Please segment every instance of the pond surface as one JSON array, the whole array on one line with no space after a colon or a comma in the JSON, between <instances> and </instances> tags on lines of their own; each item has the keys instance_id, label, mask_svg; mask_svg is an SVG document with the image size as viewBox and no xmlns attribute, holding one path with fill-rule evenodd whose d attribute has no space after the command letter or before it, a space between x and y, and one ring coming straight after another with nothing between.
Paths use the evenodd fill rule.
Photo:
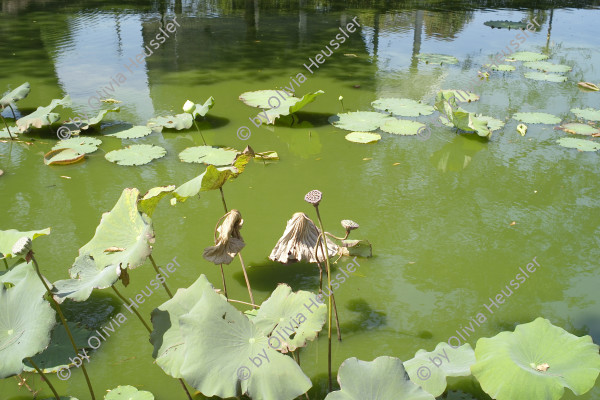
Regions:
<instances>
[{"instance_id":1,"label":"pond surface","mask_svg":"<svg viewBox=\"0 0 600 400\"><path fill-rule=\"evenodd\" d=\"M96 93L122 101L121 111L106 120L142 124L154 116L180 113L185 100L201 102L213 95L216 104L201 127L208 144L278 151L280 162L250 164L244 174L223 188L228 206L239 210L243 217L244 256L257 303L264 301L281 281L298 290L317 290L318 268L307 264L278 265L267 258L294 212L303 211L315 220L314 210L302 198L313 188L324 192L320 208L326 230L341 235L340 219L352 219L361 225L352 236L372 242L374 257L359 260L360 268L335 292L344 342L333 344L334 371L349 356L369 361L383 354L409 360L418 349L430 350L464 328L481 311L488 317L466 340L470 344L541 316L578 336L589 335L600 344L600 275L597 268L600 257L600 159L597 152L581 152L556 145L556 139L568 135L550 125L530 124L525 137L517 134L514 112L548 112L567 120L570 108L600 108L600 93L579 91L577 81L600 82L599 2L536 3L487 2L483 8L468 2L420 2L397 9L381 2L162 1L76 2L4 0L0 12L0 92L29 80L32 94L18 104L21 115L68 93L78 114L98 112L87 103ZM201 173L204 167L180 162L178 154L187 147L203 145L196 130L166 130L136 141L105 137L99 149L80 164L46 167L42 158L59 140L51 133L33 134L33 144L0 143L1 229L31 230L52 227L52 235L35 241L36 257L49 281L64 279L80 247L91 239L102 213L111 209L125 187L138 187L142 193L155 186L179 185ZM541 26L518 49L546 53L552 62L573 66L565 84L524 79L522 66L512 73L493 72L475 91L482 99L463 108L504 120L507 125L487 140L436 125L434 115L416 118L432 127L429 140L385 134L377 144L361 145L344 140L346 132L327 123L328 116L342 112L339 95L346 110L372 110L370 103L381 97L406 97L432 104L439 89L465 89L489 60L513 40L517 31L484 26L488 20L528 21L535 18ZM173 207L164 199L153 216L156 238L153 256L163 266L175 257L181 266L168 280L170 288L186 288L204 273L215 287L221 287L220 269L202 258L202 250L213 243L213 229L223 210L219 193L214 191ZM88 367L97 397L115 386L129 384L151 392L159 399L184 398L178 383L154 364L147 333L136 319L130 317L92 357ZM249 121L257 112L237 99L242 92L286 86L300 72L308 78L297 89L300 94L323 89L325 93L299 113L301 124L254 127ZM323 335L302 352L302 368L312 381L311 399L323 399L327 384L327 337ZM132 143L160 144L168 155L145 166L127 167L109 163L104 154ZM71 307L72 317L92 325L124 309L111 291L96 291L87 307ZM361 27L311 74L303 67L335 37L339 27L356 17ZM534 256L541 267L503 304L488 313L485 307ZM131 61L173 17L180 25L162 45L134 68ZM249 297L238 261L224 267L230 296L247 302ZM75 370L68 381L53 380L59 392L85 399L89 397L81 371ZM135 297L155 274L149 263L131 272L132 284L121 293ZM32 396L12 378L0 381L0 400L28 399ZM460 59L458 65L427 65L414 58L419 52L448 54ZM452 380L450 390L467 392L477 399L488 399L474 379ZM156 292L139 310L145 316L167 299L165 292ZM52 393L33 375L27 383L48 398ZM249 140L241 140L236 134L240 125L252 128ZM577 399L600 399L600 385ZM122 72L127 81L104 90ZM568 389L563 399L576 398Z\"/></svg>"}]
</instances>

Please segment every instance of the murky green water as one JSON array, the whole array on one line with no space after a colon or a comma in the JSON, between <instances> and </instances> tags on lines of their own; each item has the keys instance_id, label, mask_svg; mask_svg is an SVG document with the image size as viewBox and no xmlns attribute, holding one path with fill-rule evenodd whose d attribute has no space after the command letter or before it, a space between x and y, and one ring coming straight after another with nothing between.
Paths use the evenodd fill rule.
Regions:
<instances>
[{"instance_id":1,"label":"murky green water","mask_svg":"<svg viewBox=\"0 0 600 400\"><path fill-rule=\"evenodd\" d=\"M142 125L152 116L178 113L185 100L201 101L212 95L216 103L202 129L208 144L278 151L281 161L269 164L255 163L224 189L229 208L239 209L245 220L242 232L247 244L243 252L256 300L262 303L281 281L295 289L315 290L318 284L318 269L308 265L281 266L266 259L293 213L301 210L314 219L314 210L302 200L306 192L317 187L325 194L321 206L326 230L341 234L340 219L353 219L361 225L355 236L372 241L375 257L360 260L360 269L335 292L345 340L334 343L334 369L350 356L369 361L383 354L409 360L419 348L430 350L464 328L478 312L488 317L467 340L470 344L541 316L577 335L590 335L600 343L599 250L600 221L599 154L570 151L553 142L565 134L549 125L531 125L525 138L516 133L517 121L508 119L514 112L539 111L566 117L570 108L600 107L600 93L578 91L576 81L600 82L597 2L567 4L572 8L529 9L529 4L489 4L479 9L466 2L449 7L442 2L393 8L382 4L314 2L272 4L255 1L115 2L4 2L0 14L0 91L30 81L33 91L18 107L22 115L69 93L78 113L92 112L87 99L123 72L127 80L107 96L124 101L114 119ZM35 241L36 253L44 274L52 281L64 278L79 248L91 239L102 213L111 209L125 186L146 190L157 185L180 184L199 174L204 168L180 162L177 156L184 148L203 144L196 131L166 131L137 141L166 147L168 156L142 167L122 167L104 160L105 153L136 141L108 138L84 163L55 167L44 166L43 156L58 140L51 134L36 135L33 144L0 143L1 229L31 230L52 227L52 235ZM342 111L337 98L342 94L346 110L370 110L370 102L380 97L407 97L431 103L438 89L465 88L483 64L515 38L516 31L492 29L482 24L489 20L522 20L536 17L541 26L519 49L547 53L553 61L574 67L566 84L525 80L520 73L495 73L475 90L482 99L464 108L508 121L504 129L494 134L489 142L434 126L429 141L385 134L376 145L359 145L344 140L345 132L327 124L328 116ZM218 268L201 258L202 249L212 244L212 231L223 210L218 192L210 192L173 207L163 200L153 217L157 238L153 256L162 266L175 257L182 266L167 280L171 288L187 287L202 273L217 287L222 286ZM148 334L132 315L93 356L88 368L97 396L116 386L128 384L151 392L160 400L184 398L178 383L153 363ZM237 99L241 92L282 87L301 71L308 79L298 88L300 94L321 89L326 93L300 113L301 126L254 127L247 119L257 113ZM302 368L314 383L310 399L322 399L326 391L327 341L324 335L302 352ZM303 66L333 39L341 22L357 17L362 27L311 75ZM73 316L90 323L117 311L120 303L107 291L96 291L90 307L77 307ZM535 256L541 267L491 315L484 307ZM130 74L127 65L173 16L182 26ZM238 261L225 268L230 296L247 302L248 295ZM81 371L75 370L68 382L52 378L59 392L85 399L89 397ZM132 284L122 292L133 297L155 276L150 263L131 272ZM415 62L417 52L452 54L460 60L459 65L438 67ZM0 400L32 398L13 378L0 381ZM478 399L487 399L474 379L452 380L451 389L468 391ZM159 291L139 309L145 317L168 297ZM27 383L47 397L52 394L38 377L30 376ZM241 125L250 125L252 137L244 142L235 135ZM600 399L599 384L580 399ZM434 117L419 117L418 121L434 123ZM575 398L568 390L565 399Z\"/></svg>"}]
</instances>

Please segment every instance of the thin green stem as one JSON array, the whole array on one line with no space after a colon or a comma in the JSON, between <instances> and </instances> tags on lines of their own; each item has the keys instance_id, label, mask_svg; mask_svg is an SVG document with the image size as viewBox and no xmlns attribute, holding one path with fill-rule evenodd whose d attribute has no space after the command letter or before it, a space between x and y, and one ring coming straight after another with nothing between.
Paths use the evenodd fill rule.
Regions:
<instances>
[{"instance_id":1,"label":"thin green stem","mask_svg":"<svg viewBox=\"0 0 600 400\"><path fill-rule=\"evenodd\" d=\"M14 118L16 122L17 117L16 119L16 115L13 108L12 109L12 105L8 104L10 105L8 105L11 110L13 115L13 120Z\"/></svg>"},{"instance_id":2,"label":"thin green stem","mask_svg":"<svg viewBox=\"0 0 600 400\"><path fill-rule=\"evenodd\" d=\"M225 212L226 214L228 211L228 210L224 196L224 192L223 191L222 186L218 189L220 189L220 192Z\"/></svg>"},{"instance_id":3,"label":"thin green stem","mask_svg":"<svg viewBox=\"0 0 600 400\"><path fill-rule=\"evenodd\" d=\"M152 330L136 309L136 308L131 307L130 310L134 312L138 318L142 323L149 333L152 333ZM118 291L114 285L110 286L115 292L120 299L126 304L128 300L124 298L124 296Z\"/></svg>"},{"instance_id":4,"label":"thin green stem","mask_svg":"<svg viewBox=\"0 0 600 400\"><path fill-rule=\"evenodd\" d=\"M227 290L226 285L226 283L224 273L223 266L224 265L220 264L220 268L222 277L223 288L225 297L228 298Z\"/></svg>"},{"instance_id":5,"label":"thin green stem","mask_svg":"<svg viewBox=\"0 0 600 400\"><path fill-rule=\"evenodd\" d=\"M60 397L51 383L44 373L34 362L31 358L32 357L27 357L27 358L30 363L38 373L39 373L43 380L47 383L54 395L56 399L56 400L60 400Z\"/></svg>"},{"instance_id":6,"label":"thin green stem","mask_svg":"<svg viewBox=\"0 0 600 400\"><path fill-rule=\"evenodd\" d=\"M162 285L169 296L171 298L173 298L173 296L165 281L163 281ZM157 274L160 274L158 267L155 262L151 254L149 257L155 270Z\"/></svg>"},{"instance_id":7,"label":"thin green stem","mask_svg":"<svg viewBox=\"0 0 600 400\"><path fill-rule=\"evenodd\" d=\"M79 354L79 350L75 342L66 320L58 303L54 298L49 287L48 286L40 271L38 263L33 254L33 251L30 251L29 254L33 262L38 276L42 282L50 298L53 302L55 306L61 322L65 329L74 350L76 354ZM95 396L92 387L91 382L84 364L82 361L81 368L85 377L87 384L92 400L95 400Z\"/></svg>"},{"instance_id":8,"label":"thin green stem","mask_svg":"<svg viewBox=\"0 0 600 400\"><path fill-rule=\"evenodd\" d=\"M314 252L314 256L317 262L319 268L320 274L320 278L319 293L322 293L322 268L320 263L318 259L317 249L321 243L321 250L325 255L322 245L325 239L322 232L318 237L317 242L315 246ZM342 340L338 314L334 293L330 290L330 296L332 299L333 309L335 317L336 323L336 327L338 339L341 343Z\"/></svg>"},{"instance_id":9,"label":"thin green stem","mask_svg":"<svg viewBox=\"0 0 600 400\"><path fill-rule=\"evenodd\" d=\"M7 270L9 270L9 266L7 262L6 258L3 259L6 269Z\"/></svg>"},{"instance_id":10,"label":"thin green stem","mask_svg":"<svg viewBox=\"0 0 600 400\"><path fill-rule=\"evenodd\" d=\"M6 122L2 115L0 113L0 119L1 117L3 121L10 138L12 139L10 140L14 140L14 139Z\"/></svg>"},{"instance_id":11,"label":"thin green stem","mask_svg":"<svg viewBox=\"0 0 600 400\"><path fill-rule=\"evenodd\" d=\"M204 143L204 145L208 145L207 144L197 124L195 119L194 118L193 122L200 134Z\"/></svg>"}]
</instances>

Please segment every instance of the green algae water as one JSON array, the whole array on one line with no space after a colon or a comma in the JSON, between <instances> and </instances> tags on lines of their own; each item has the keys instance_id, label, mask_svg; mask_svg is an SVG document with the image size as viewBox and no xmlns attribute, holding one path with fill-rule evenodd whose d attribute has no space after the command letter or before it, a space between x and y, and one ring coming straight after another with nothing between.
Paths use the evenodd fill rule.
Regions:
<instances>
[{"instance_id":1,"label":"green algae water","mask_svg":"<svg viewBox=\"0 0 600 400\"><path fill-rule=\"evenodd\" d=\"M568 135L553 125L529 123L525 137L518 134L515 113L545 112L573 122L572 108L600 108L600 92L581 91L577 82L600 83L599 2L473 2L378 2L169 1L81 2L1 0L0 15L0 90L4 91L29 81L32 93L17 105L18 118L69 94L74 106L58 111L62 118L96 114L102 98L119 99L120 111L108 115L102 124L144 125L152 117L179 114L185 101L203 102L212 95L216 103L199 126L206 143L243 150L248 144L257 152L276 151L280 159L274 162L251 161L242 176L222 187L228 208L239 210L243 218L244 258L256 303L261 304L284 281L294 290L317 291L320 273L314 263L280 264L267 259L293 214L301 211L317 222L314 208L303 200L306 193L317 188L323 193L320 209L325 230L344 236L339 220L350 219L361 225L351 237L370 240L374 257L357 259L359 265L335 291L343 341L333 340L333 374L350 356L367 361L386 355L408 361L420 348L431 352L439 342L471 344L541 317L577 336L589 335L600 344L600 274L597 267L600 256L600 160L598 152L582 152L559 146L555 140ZM141 139L122 139L95 134L103 143L81 163L53 166L44 165L44 156L59 140L50 130L32 131L25 142L0 141L0 229L34 230L51 227L51 234L34 241L35 256L49 282L66 279L79 249L92 238L103 213L111 210L125 188L139 188L142 194L155 186L180 185L200 174L205 166L180 162L179 152L205 143L194 127L180 131L167 129ZM495 29L484 24L489 21L533 21L538 23L517 49L549 55L551 62L571 66L567 82L557 83L523 78L523 66L512 72L492 71L472 89L481 99L460 107L501 120L505 125L488 139L444 127L434 115L413 118L430 127L430 137L420 138L382 133L380 142L362 145L345 140L346 131L330 125L329 116L346 111L372 111L371 102L383 97L411 98L432 105L439 89L470 89L499 52L513 50L517 29ZM95 290L87 303L64 302L66 318L99 331L101 343L85 363L98 399L121 384L152 392L158 400L185 399L179 383L155 364L147 331L111 289ZM156 236L152 257L166 273L169 289L187 288L203 273L216 288L222 288L220 268L202 258L203 249L214 244L214 228L224 209L219 191L210 191L173 206L163 198L152 217ZM299 96L320 90L326 92L297 113L294 124L252 124L259 111L237 99L244 92L268 89L283 90L291 85ZM149 261L130 272L130 286L117 285L121 294L132 300L149 323L151 311L169 299L163 289L151 286L157 274ZM310 399L324 399L327 393L327 326L317 339L301 351L301 368L312 381ZM146 165L126 167L109 162L103 157L110 151L140 143L162 146L167 155ZM90 399L81 369L73 368L67 380L48 374L59 394ZM449 378L448 399L491 399L471 377ZM250 301L238 259L223 267L230 298ZM14 377L0 380L0 400L32 399L32 393ZM27 384L42 400L53 395L37 374L23 373ZM419 52L456 56L460 63L440 65L419 61ZM599 382L589 392L577 397L568 388L562 399L600 399ZM333 266L333 276L352 261L345 257ZM333 52L320 63L314 58L329 46ZM344 28L355 21L354 33ZM240 139L239 127L249 128Z\"/></svg>"}]
</instances>

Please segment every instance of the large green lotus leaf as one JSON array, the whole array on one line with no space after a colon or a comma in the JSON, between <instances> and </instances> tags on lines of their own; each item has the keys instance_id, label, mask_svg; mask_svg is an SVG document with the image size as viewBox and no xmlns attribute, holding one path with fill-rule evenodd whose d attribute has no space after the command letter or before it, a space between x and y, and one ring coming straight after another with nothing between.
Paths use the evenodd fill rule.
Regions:
<instances>
[{"instance_id":1,"label":"large green lotus leaf","mask_svg":"<svg viewBox=\"0 0 600 400\"><path fill-rule=\"evenodd\" d=\"M526 23L518 21L509 21L507 20L503 21L497 20L493 20L495 21L487 21L483 24L492 28L503 29L526 29L527 25Z\"/></svg>"},{"instance_id":2,"label":"large green lotus leaf","mask_svg":"<svg viewBox=\"0 0 600 400\"><path fill-rule=\"evenodd\" d=\"M578 395L585 393L593 387L600 370L600 356L598 352L598 345L594 344L590 336L578 337L550 323L547 319L537 317L535 321L517 326L514 332L502 332L492 338L482 338L478 340L475 351L477 362L470 368L483 390L493 398L499 400L537 399L558 400L563 396L565 386Z\"/></svg>"},{"instance_id":3,"label":"large green lotus leaf","mask_svg":"<svg viewBox=\"0 0 600 400\"><path fill-rule=\"evenodd\" d=\"M0 129L0 139L9 139L17 137L21 132L20 132L18 127L9 125L8 127L9 131L8 131L4 125L3 123L2 125L2 129ZM9 133L10 130L10 135Z\"/></svg>"},{"instance_id":4,"label":"large green lotus leaf","mask_svg":"<svg viewBox=\"0 0 600 400\"><path fill-rule=\"evenodd\" d=\"M416 135L424 129L425 129L426 125L415 121L398 119L392 119L385 122L380 128L382 131L393 134L402 135Z\"/></svg>"},{"instance_id":5,"label":"large green lotus leaf","mask_svg":"<svg viewBox=\"0 0 600 400\"><path fill-rule=\"evenodd\" d=\"M73 137L65 140L61 140L51 149L53 150L69 148L74 150L78 153L82 154L86 154L95 152L98 148L102 141L98 139L90 137Z\"/></svg>"},{"instance_id":6,"label":"large green lotus leaf","mask_svg":"<svg viewBox=\"0 0 600 400\"><path fill-rule=\"evenodd\" d=\"M223 186L228 179L238 170L233 167L229 167L217 168L212 165L208 165L206 170L202 174L176 188L173 194L178 201L183 202L188 198L196 195L201 191L205 191L216 190Z\"/></svg>"},{"instance_id":7,"label":"large green lotus leaf","mask_svg":"<svg viewBox=\"0 0 600 400\"><path fill-rule=\"evenodd\" d=\"M581 151L596 151L600 150L600 142L597 142L569 137L564 137L557 140L558 144L564 147L577 149Z\"/></svg>"},{"instance_id":8,"label":"large green lotus leaf","mask_svg":"<svg viewBox=\"0 0 600 400\"><path fill-rule=\"evenodd\" d=\"M27 97L31 90L29 82L25 82L25 83L15 89L7 94L0 98L0 107L6 107L12 103L14 103Z\"/></svg>"},{"instance_id":9,"label":"large green lotus leaf","mask_svg":"<svg viewBox=\"0 0 600 400\"><path fill-rule=\"evenodd\" d=\"M285 284L279 284L273 293L261 306L256 316L253 320L254 325L267 335L271 333L281 341L282 346L277 349L283 352L293 351L297 348L306 346L307 342L314 340L326 321L327 313L327 307L324 302L320 303L316 300L317 296L311 292L301 291L293 293L291 288ZM292 331L296 334L291 337ZM310 311L306 308L310 306Z\"/></svg>"},{"instance_id":10,"label":"large green lotus leaf","mask_svg":"<svg viewBox=\"0 0 600 400\"><path fill-rule=\"evenodd\" d=\"M308 104L314 101L319 96L325 92L319 89L318 91L305 94L302 98L290 97L285 98L278 107L270 109L263 113L259 113L258 115L269 124L274 124L276 119L282 116L294 114Z\"/></svg>"},{"instance_id":11,"label":"large green lotus leaf","mask_svg":"<svg viewBox=\"0 0 600 400\"><path fill-rule=\"evenodd\" d=\"M198 146L187 148L180 153L179 157L181 161L191 163L203 163L209 165L220 166L231 165L238 154L237 150L226 148L220 148L209 146Z\"/></svg>"},{"instance_id":12,"label":"large green lotus leaf","mask_svg":"<svg viewBox=\"0 0 600 400\"><path fill-rule=\"evenodd\" d=\"M428 352L423 349L418 350L413 359L404 362L404 366L411 380L426 391L436 397L441 395L446 390L448 376L468 376L472 374L470 368L476 361L475 354L472 348L468 343L456 348L452 347L445 342L441 342L436 347L434 351Z\"/></svg>"},{"instance_id":13,"label":"large green lotus leaf","mask_svg":"<svg viewBox=\"0 0 600 400\"><path fill-rule=\"evenodd\" d=\"M123 139L134 139L144 137L151 134L154 130L146 126L133 126L133 127L113 133L105 135L107 136L111 136Z\"/></svg>"},{"instance_id":14,"label":"large green lotus leaf","mask_svg":"<svg viewBox=\"0 0 600 400\"><path fill-rule=\"evenodd\" d=\"M381 139L381 135L369 132L352 132L345 136L346 140L356 143L375 143Z\"/></svg>"},{"instance_id":15,"label":"large green lotus leaf","mask_svg":"<svg viewBox=\"0 0 600 400\"><path fill-rule=\"evenodd\" d=\"M61 99L53 99L49 105L45 107L39 107L32 113L17 120L16 123L20 130L24 131L32 127L40 128L51 124L59 120L59 114L51 112L59 105L64 107L71 105L71 100L68 95Z\"/></svg>"},{"instance_id":16,"label":"large green lotus leaf","mask_svg":"<svg viewBox=\"0 0 600 400\"><path fill-rule=\"evenodd\" d=\"M253 91L242 93L239 97L240 100L249 106L258 108L269 109L278 104L280 104L272 101L272 106L268 103L270 97L276 97L280 101L282 100L278 93L284 93L282 91L270 90L259 90L257 91ZM294 97L293 97L288 97L290 98L298 100Z\"/></svg>"},{"instance_id":17,"label":"large green lotus leaf","mask_svg":"<svg viewBox=\"0 0 600 400\"><path fill-rule=\"evenodd\" d=\"M372 102L371 105L376 109L390 112L395 115L407 117L416 117L422 115L429 115L433 113L434 109L432 106L411 99L401 98L381 98Z\"/></svg>"},{"instance_id":18,"label":"large green lotus leaf","mask_svg":"<svg viewBox=\"0 0 600 400\"><path fill-rule=\"evenodd\" d=\"M491 127L487 125L490 119L492 127L493 126L498 124L491 120L490 117L478 116L463 109L458 107L455 94L450 91L439 91L436 96L435 109L446 115L443 121L444 125L451 125L465 132L476 132L479 136L488 137L491 135L492 131Z\"/></svg>"},{"instance_id":19,"label":"large green lotus leaf","mask_svg":"<svg viewBox=\"0 0 600 400\"><path fill-rule=\"evenodd\" d=\"M483 67L489 68L494 71L509 72L515 71L516 67L512 65L507 64L503 64L495 65L497 64L491 65L487 64Z\"/></svg>"},{"instance_id":20,"label":"large green lotus leaf","mask_svg":"<svg viewBox=\"0 0 600 400\"><path fill-rule=\"evenodd\" d=\"M103 400L154 400L154 396L151 392L145 391L140 391L136 388L132 386L127 385L125 386L119 386L116 388L108 391Z\"/></svg>"},{"instance_id":21,"label":"large green lotus leaf","mask_svg":"<svg viewBox=\"0 0 600 400\"><path fill-rule=\"evenodd\" d=\"M495 131L500 129L504 127L505 123L502 121L498 119L492 117L480 115L477 115L476 118L481 121L485 122L487 124L487 128L491 131Z\"/></svg>"},{"instance_id":22,"label":"large green lotus leaf","mask_svg":"<svg viewBox=\"0 0 600 400\"><path fill-rule=\"evenodd\" d=\"M0 379L21 373L24 367L22 360L27 357L31 357L46 349L50 341L50 333L56 322L55 312L47 301L43 298L43 294L40 290L41 283L32 266L26 277L10 289L6 289L5 285L0 285L0 361Z\"/></svg>"},{"instance_id":23,"label":"large green lotus leaf","mask_svg":"<svg viewBox=\"0 0 600 400\"><path fill-rule=\"evenodd\" d=\"M79 134L83 130L87 130L92 127L97 127L106 115L107 113L112 112L118 112L121 110L117 107L118 108L103 110L99 111L98 116L87 119L76 121L71 120L63 125L68 128L71 134Z\"/></svg>"},{"instance_id":24,"label":"large green lotus leaf","mask_svg":"<svg viewBox=\"0 0 600 400\"><path fill-rule=\"evenodd\" d=\"M567 79L567 77L563 75L546 73L540 72L529 72L524 74L525 77L529 79L541 81L556 82L565 82Z\"/></svg>"},{"instance_id":25,"label":"large green lotus leaf","mask_svg":"<svg viewBox=\"0 0 600 400\"><path fill-rule=\"evenodd\" d=\"M214 104L214 98L211 96L210 98L206 100L204 104L200 104L192 103L192 107L190 111L189 112L192 116L195 119L198 115L204 117L213 106Z\"/></svg>"},{"instance_id":26,"label":"large green lotus leaf","mask_svg":"<svg viewBox=\"0 0 600 400\"><path fill-rule=\"evenodd\" d=\"M395 119L387 115L377 112L366 112L358 111L356 112L351 112L339 114L329 117L329 122L338 128L353 131L357 131L366 132L376 130L388 120Z\"/></svg>"},{"instance_id":27,"label":"large green lotus leaf","mask_svg":"<svg viewBox=\"0 0 600 400\"><path fill-rule=\"evenodd\" d=\"M51 230L49 227L45 229L21 232L14 229L4 230L0 230L0 259L5 258L9 258L13 257L12 250L13 246L19 239L23 237L29 237L32 241L38 237L50 234Z\"/></svg>"},{"instance_id":28,"label":"large green lotus leaf","mask_svg":"<svg viewBox=\"0 0 600 400\"><path fill-rule=\"evenodd\" d=\"M512 58L515 60L520 61L540 61L548 59L548 56L543 54L539 53L524 51L519 51L521 52L516 52L512 54Z\"/></svg>"},{"instance_id":29,"label":"large green lotus leaf","mask_svg":"<svg viewBox=\"0 0 600 400\"><path fill-rule=\"evenodd\" d=\"M115 150L109 152L104 156L108 161L119 164L117 165L130 166L143 165L149 163L154 160L163 157L167 152L163 147L145 144L139 144L137 145L131 145L123 149Z\"/></svg>"},{"instance_id":30,"label":"large green lotus leaf","mask_svg":"<svg viewBox=\"0 0 600 400\"><path fill-rule=\"evenodd\" d=\"M586 124L578 123L569 123L561 126L560 128L566 132L574 134L585 135L589 136L597 134L600 135L600 129L594 127Z\"/></svg>"},{"instance_id":31,"label":"large green lotus leaf","mask_svg":"<svg viewBox=\"0 0 600 400\"><path fill-rule=\"evenodd\" d=\"M151 217L155 209L159 202L163 197L169 193L173 192L175 189L175 185L171 185L165 186L151 188L143 197L139 199L138 204L138 210L146 214Z\"/></svg>"},{"instance_id":32,"label":"large green lotus leaf","mask_svg":"<svg viewBox=\"0 0 600 400\"><path fill-rule=\"evenodd\" d=\"M246 316L226 301L224 297L211 290L205 290L202 297L189 313L179 319L185 350L185 358L181 367L181 374L186 381L206 396L218 396L223 398L236 397L245 394L256 400L291 400L306 392L312 385L309 379L291 357L282 354L269 346L267 337L263 331L255 326ZM252 359L262 360L259 354L264 357L259 368L255 368ZM244 366L250 375L240 373Z\"/></svg>"},{"instance_id":33,"label":"large green lotus leaf","mask_svg":"<svg viewBox=\"0 0 600 400\"><path fill-rule=\"evenodd\" d=\"M78 357L73 348L65 329L62 324L57 324L52 331L50 344L46 350L32 358L34 362L45 374L54 373L64 368L75 367L75 363L69 360ZM88 340L93 334L92 330L81 327L76 324L71 322L67 322L68 325L77 347L81 350L89 347ZM28 360L24 360L25 368L25 372L37 372ZM83 361L87 363L90 361L84 358ZM83 351L80 351L80 355L85 355ZM91 353L86 351L88 357Z\"/></svg>"},{"instance_id":34,"label":"large green lotus leaf","mask_svg":"<svg viewBox=\"0 0 600 400\"><path fill-rule=\"evenodd\" d=\"M59 148L61 149L52 150L44 155L44 163L47 165L65 165L77 163L85 158L85 154L81 153L71 148Z\"/></svg>"},{"instance_id":35,"label":"large green lotus leaf","mask_svg":"<svg viewBox=\"0 0 600 400\"><path fill-rule=\"evenodd\" d=\"M481 98L477 94L463 90L453 89L448 89L440 91L448 96L452 94L457 102L464 102L471 103L471 102L479 100Z\"/></svg>"},{"instance_id":36,"label":"large green lotus leaf","mask_svg":"<svg viewBox=\"0 0 600 400\"><path fill-rule=\"evenodd\" d=\"M555 125L561 122L560 118L551 114L538 112L520 112L522 113L517 113L513 115L513 119L523 122L527 124L550 124Z\"/></svg>"},{"instance_id":37,"label":"large green lotus leaf","mask_svg":"<svg viewBox=\"0 0 600 400\"><path fill-rule=\"evenodd\" d=\"M575 114L578 118L581 118L592 121L600 121L600 110L596 110L592 108L581 109L577 108L574 108L570 110L570 111Z\"/></svg>"},{"instance_id":38,"label":"large green lotus leaf","mask_svg":"<svg viewBox=\"0 0 600 400\"><path fill-rule=\"evenodd\" d=\"M437 64L441 65L446 64L458 64L458 59L452 56L439 54L433 54L421 53L416 56L420 61L423 61L428 64Z\"/></svg>"},{"instance_id":39,"label":"large green lotus leaf","mask_svg":"<svg viewBox=\"0 0 600 400\"><path fill-rule=\"evenodd\" d=\"M330 392L324 400L389 400L393 399L412 400L436 400L433 396L409 380L401 360L397 358L386 356L381 356L370 362L362 361L354 357L345 360L341 365L338 371L338 381L342 390Z\"/></svg>"},{"instance_id":40,"label":"large green lotus leaf","mask_svg":"<svg viewBox=\"0 0 600 400\"><path fill-rule=\"evenodd\" d=\"M147 126L151 128L161 127L179 130L192 128L191 127L193 123L193 118L191 114L187 113L182 113L174 116L158 117L153 118L148 121Z\"/></svg>"},{"instance_id":41,"label":"large green lotus leaf","mask_svg":"<svg viewBox=\"0 0 600 400\"><path fill-rule=\"evenodd\" d=\"M525 62L523 65L528 68L535 69L544 72L559 73L563 73L571 71L573 69L570 66L561 64L556 64L545 61L532 61L528 62Z\"/></svg>"}]
</instances>

